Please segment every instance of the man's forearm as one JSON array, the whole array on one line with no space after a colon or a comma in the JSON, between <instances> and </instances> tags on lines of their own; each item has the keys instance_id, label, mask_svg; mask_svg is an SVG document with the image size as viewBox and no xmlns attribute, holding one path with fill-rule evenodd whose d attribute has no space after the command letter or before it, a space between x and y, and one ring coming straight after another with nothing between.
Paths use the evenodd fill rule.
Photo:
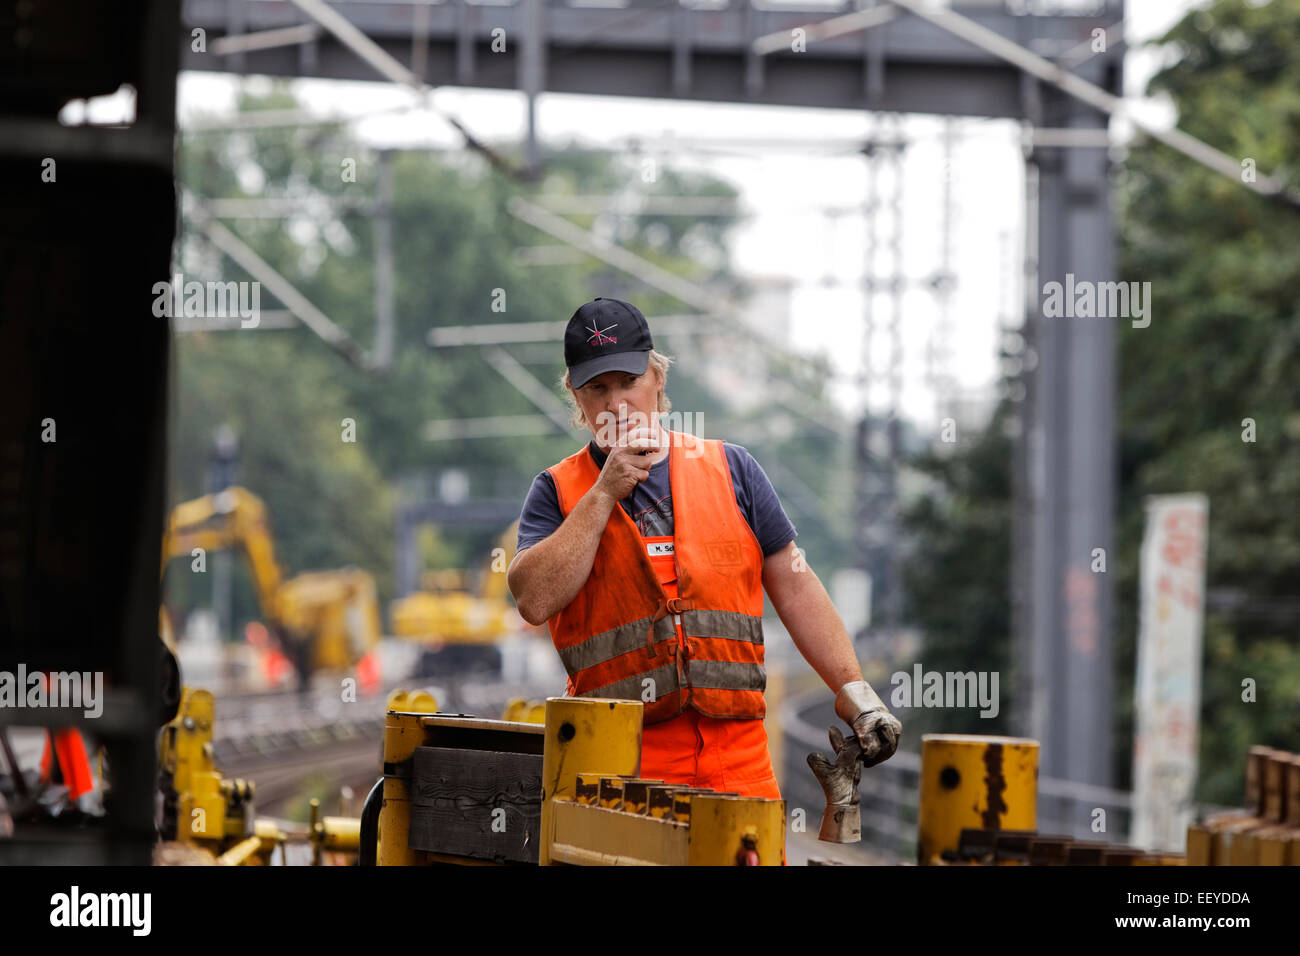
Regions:
<instances>
[{"instance_id":1,"label":"man's forearm","mask_svg":"<svg viewBox=\"0 0 1300 956\"><path fill-rule=\"evenodd\" d=\"M809 567L793 575L793 582L779 593L769 593L776 610L797 648L834 694L847 683L862 680L861 668L854 651L852 641L822 582Z\"/></svg>"},{"instance_id":2,"label":"man's forearm","mask_svg":"<svg viewBox=\"0 0 1300 956\"><path fill-rule=\"evenodd\" d=\"M508 585L521 615L531 624L541 624L570 603L588 579L602 535L616 502L593 485L558 528L548 537L517 555L508 572Z\"/></svg>"},{"instance_id":3,"label":"man's forearm","mask_svg":"<svg viewBox=\"0 0 1300 956\"><path fill-rule=\"evenodd\" d=\"M902 731L901 725L862 676L850 636L823 585L803 560L801 552L791 544L786 550L765 558L764 577L765 588L798 649L835 696L835 714L851 726L864 767L871 767L895 754ZM828 797L844 788L856 806L857 769L847 778L846 761L855 765L853 755L841 747L832 728L831 739L837 754L837 774L824 757L808 758ZM842 826L848 818L839 811L823 819L822 839L855 838L856 826ZM852 817L856 820L856 807L852 807ZM848 780L852 787L839 787Z\"/></svg>"}]
</instances>

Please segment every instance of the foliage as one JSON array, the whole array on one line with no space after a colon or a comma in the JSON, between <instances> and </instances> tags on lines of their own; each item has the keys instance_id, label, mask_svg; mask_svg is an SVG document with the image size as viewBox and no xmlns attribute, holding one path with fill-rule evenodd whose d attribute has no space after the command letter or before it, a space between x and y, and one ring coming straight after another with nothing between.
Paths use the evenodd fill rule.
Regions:
<instances>
[{"instance_id":1,"label":"foliage","mask_svg":"<svg viewBox=\"0 0 1300 956\"><path fill-rule=\"evenodd\" d=\"M1121 326L1119 346L1121 453L1117 643L1121 700L1130 697L1135 667L1137 564L1144 496L1195 490L1208 494L1210 504L1199 799L1223 804L1241 801L1245 749L1253 743L1300 750L1300 615L1293 603L1279 615L1275 601L1300 595L1300 376L1300 244L1300 212L1281 201L1264 198L1156 143L1134 149L1119 183L1122 271L1126 279L1151 282L1155 309L1148 329ZM1254 161L1258 175L1279 174L1296 183L1300 150L1300 1L1278 0L1263 7L1237 0L1223 0L1180 21L1160 42L1178 49L1181 58L1151 79L1150 90L1166 93L1177 105L1180 127L1230 155ZM1242 702L1244 678L1257 681L1257 702ZM1257 426L1253 444L1241 438L1247 417ZM1125 740L1131 732L1131 712L1124 712L1118 730Z\"/></svg>"},{"instance_id":2,"label":"foliage","mask_svg":"<svg viewBox=\"0 0 1300 956\"><path fill-rule=\"evenodd\" d=\"M1012 498L1010 465L1013 445L1007 431L1017 420L1018 406L1006 397L997 406L989 423L971 438L957 443L949 453L931 449L914 456L908 464L927 480L927 489L904 508L900 522L911 547L904 563L905 619L923 635L923 648L919 658L925 671L954 672L984 671L999 673L1000 708L996 717L979 717L979 708L907 711L910 738L918 742L922 733L1010 733L1013 716L1010 704L1020 662L1011 653L1010 590Z\"/></svg>"},{"instance_id":3,"label":"foliage","mask_svg":"<svg viewBox=\"0 0 1300 956\"><path fill-rule=\"evenodd\" d=\"M1300 590L1300 314L1300 217L1292 205L1259 196L1156 142L1139 142L1117 175L1121 279L1151 283L1154 305L1150 327L1119 323L1119 480L1115 633L1115 775L1121 786L1130 785L1139 551L1143 529L1142 500L1147 496L1200 490L1210 499L1198 800L1225 804L1240 803L1246 747L1255 743L1300 751L1300 656L1296 597ZM1009 456L996 419L986 432L949 461L920 463L941 483L908 512L917 557L907 583L913 619L928 638L925 662L951 660L958 670L995 668L1009 653L1009 610L1005 555L1009 538ZM1174 46L1181 58L1152 78L1149 91L1166 93L1177 107L1180 127L1232 156L1253 160L1260 176L1275 172L1295 183L1300 145L1300 0L1278 0L1262 6L1237 0L1222 0L1185 18L1158 42ZM1258 438L1251 444L1241 440L1245 418L1254 419ZM1245 677L1257 682L1257 702L1241 700Z\"/></svg>"}]
</instances>

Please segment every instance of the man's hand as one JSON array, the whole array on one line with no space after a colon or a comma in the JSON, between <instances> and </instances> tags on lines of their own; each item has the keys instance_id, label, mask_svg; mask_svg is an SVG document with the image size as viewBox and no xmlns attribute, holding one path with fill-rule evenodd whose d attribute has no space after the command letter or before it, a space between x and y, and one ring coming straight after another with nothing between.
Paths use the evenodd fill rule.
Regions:
<instances>
[{"instance_id":1,"label":"man's hand","mask_svg":"<svg viewBox=\"0 0 1300 956\"><path fill-rule=\"evenodd\" d=\"M621 408L617 438L606 459L595 487L615 501L620 501L631 494L636 485L649 477L650 467L647 461L661 450L666 439L657 424L626 427L626 411Z\"/></svg>"},{"instance_id":2,"label":"man's hand","mask_svg":"<svg viewBox=\"0 0 1300 956\"><path fill-rule=\"evenodd\" d=\"M902 731L901 724L887 709L866 680L847 683L837 694L835 705L836 714L851 726L861 748L864 766L871 767L886 760L896 752Z\"/></svg>"},{"instance_id":3,"label":"man's hand","mask_svg":"<svg viewBox=\"0 0 1300 956\"><path fill-rule=\"evenodd\" d=\"M860 841L859 785L862 767L862 751L856 738L846 739L836 726L829 727L829 737L836 759L833 763L820 753L808 754L807 761L822 787L827 801L819 834L819 840L837 843L851 843Z\"/></svg>"}]
</instances>

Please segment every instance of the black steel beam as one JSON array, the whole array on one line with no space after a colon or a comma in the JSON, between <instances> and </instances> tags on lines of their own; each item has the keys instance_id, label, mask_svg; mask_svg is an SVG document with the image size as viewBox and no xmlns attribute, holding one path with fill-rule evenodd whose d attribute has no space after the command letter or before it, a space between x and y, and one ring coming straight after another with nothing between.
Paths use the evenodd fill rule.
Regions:
<instances>
[{"instance_id":1,"label":"black steel beam","mask_svg":"<svg viewBox=\"0 0 1300 956\"><path fill-rule=\"evenodd\" d=\"M719 9L694 9L674 3L638 1L621 8L579 7L540 0L544 8L537 17L545 32L542 91L828 108L866 109L992 117L1020 117L1022 101L1018 71L995 57L918 18L904 14L873 29L809 43L805 52L782 52L762 57L752 66L751 44L757 37L815 23L848 12L840 6L764 10L742 2ZM190 0L184 5L181 69L359 80L379 80L374 69L328 34L310 43L222 56L210 52L213 39L236 28L250 32L300 25L310 21L293 3L258 0ZM520 89L529 0L510 5L486 6L451 0L428 7L428 53L422 78L430 85ZM978 23L1050 56L1088 40L1094 28L1112 26L1111 16L1016 16L984 4L957 7ZM412 64L413 2L332 3L332 7L400 62ZM1095 57L1080 74L1100 83L1108 56ZM869 84L867 46L884 58ZM195 51L191 31L204 29L206 53ZM504 30L505 50L492 52L493 30ZM868 98L877 83L879 96Z\"/></svg>"}]
</instances>

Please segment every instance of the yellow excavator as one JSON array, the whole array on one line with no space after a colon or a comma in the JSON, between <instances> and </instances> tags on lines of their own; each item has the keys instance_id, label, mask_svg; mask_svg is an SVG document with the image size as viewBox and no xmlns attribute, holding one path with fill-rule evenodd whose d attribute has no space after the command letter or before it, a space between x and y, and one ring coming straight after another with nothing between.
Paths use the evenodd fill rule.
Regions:
<instances>
[{"instance_id":1,"label":"yellow excavator","mask_svg":"<svg viewBox=\"0 0 1300 956\"><path fill-rule=\"evenodd\" d=\"M471 591L467 572L452 569L427 571L422 578L423 589L393 602L391 612L393 634L399 638L424 644L427 648L416 672L425 676L481 670L495 675L501 668L500 640L509 634L527 627L513 605L507 585L506 570L514 556L518 524L516 520L500 535L489 559L480 571L477 589Z\"/></svg>"},{"instance_id":2,"label":"yellow excavator","mask_svg":"<svg viewBox=\"0 0 1300 956\"><path fill-rule=\"evenodd\" d=\"M307 572L286 581L275 556L265 505L259 497L240 486L231 486L219 492L177 505L170 514L163 536L161 573L165 573L169 561L179 557L192 558L195 548L210 552L236 548L244 553L267 625L297 669L300 682L317 670L337 671L352 668L380 643L382 632L375 581L369 573L355 568ZM163 609L163 632L172 630Z\"/></svg>"}]
</instances>

